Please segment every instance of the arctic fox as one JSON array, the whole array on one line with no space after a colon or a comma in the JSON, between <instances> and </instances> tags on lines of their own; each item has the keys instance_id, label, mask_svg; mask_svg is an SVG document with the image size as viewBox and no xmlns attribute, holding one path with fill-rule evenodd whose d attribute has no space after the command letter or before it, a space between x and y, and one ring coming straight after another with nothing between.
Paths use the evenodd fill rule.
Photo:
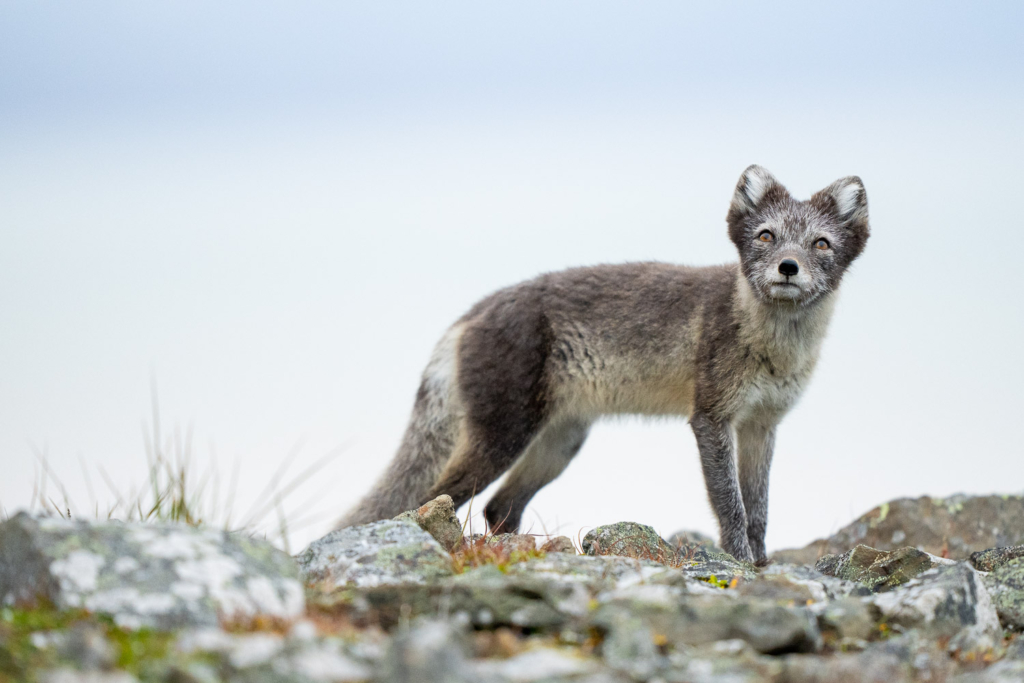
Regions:
<instances>
[{"instance_id":1,"label":"arctic fox","mask_svg":"<svg viewBox=\"0 0 1024 683\"><path fill-rule=\"evenodd\" d=\"M869 235L867 200L862 181L855 175L838 180L805 201L798 201L765 169L755 165L747 168L738 181L727 216L728 235L739 252L740 264L692 267L653 262L576 268L548 274L498 291L479 302L444 334L425 369L408 427L397 454L371 492L338 524L342 527L388 518L446 493L460 506L508 470L507 478L485 507L485 517L492 530L517 531L526 505L538 490L558 476L582 446L592 422L604 414L676 415L688 417L697 441L708 497L719 522L722 548L739 559L764 563L769 473L776 427L807 385L817 359L844 272L864 248Z\"/></svg>"}]
</instances>

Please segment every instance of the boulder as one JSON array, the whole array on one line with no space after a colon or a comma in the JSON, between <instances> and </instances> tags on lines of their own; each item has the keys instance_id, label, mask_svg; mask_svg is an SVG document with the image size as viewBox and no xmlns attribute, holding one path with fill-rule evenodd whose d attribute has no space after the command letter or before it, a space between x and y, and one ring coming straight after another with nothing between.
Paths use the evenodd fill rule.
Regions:
<instances>
[{"instance_id":1,"label":"boulder","mask_svg":"<svg viewBox=\"0 0 1024 683\"><path fill-rule=\"evenodd\" d=\"M984 577L984 582L990 594L1000 621L1005 628L1017 631L1024 631L1024 559L1015 559L1000 565Z\"/></svg>"},{"instance_id":2,"label":"boulder","mask_svg":"<svg viewBox=\"0 0 1024 683\"><path fill-rule=\"evenodd\" d=\"M1024 544L1024 496L1013 495L970 496L959 494L945 498L904 498L891 501L874 508L828 538L815 541L803 548L778 551L771 555L774 561L798 564L813 564L824 555L845 553L859 544L882 550L893 550L906 546L912 546L936 556L965 561L974 552L989 548Z\"/></svg>"},{"instance_id":3,"label":"boulder","mask_svg":"<svg viewBox=\"0 0 1024 683\"><path fill-rule=\"evenodd\" d=\"M890 628L895 625L903 629L913 628L932 638L949 639L949 649L975 652L993 648L1001 639L1001 631L997 614L979 573L964 561L953 565L932 568L911 579L905 584L887 592L874 595L870 600L878 611L883 628Z\"/></svg>"},{"instance_id":4,"label":"boulder","mask_svg":"<svg viewBox=\"0 0 1024 683\"><path fill-rule=\"evenodd\" d=\"M408 583L421 584L451 575L453 571L452 557L433 536L409 520L384 520L364 525L339 529L310 544L296 559L307 584L328 592L340 587L367 587Z\"/></svg>"},{"instance_id":5,"label":"boulder","mask_svg":"<svg viewBox=\"0 0 1024 683\"><path fill-rule=\"evenodd\" d=\"M882 592L903 584L916 575L941 564L952 564L952 561L937 558L910 546L890 551L882 551L859 544L853 549L841 555L827 555L819 559L815 566L816 570L826 575L861 584L873 592Z\"/></svg>"},{"instance_id":6,"label":"boulder","mask_svg":"<svg viewBox=\"0 0 1024 683\"><path fill-rule=\"evenodd\" d=\"M21 513L0 524L0 605L50 604L60 609L82 609L111 616L117 625L127 628L169 629L267 617L292 621L304 612L305 604L297 566L291 558L268 543L243 534L174 524L145 524L39 517Z\"/></svg>"},{"instance_id":7,"label":"boulder","mask_svg":"<svg viewBox=\"0 0 1024 683\"><path fill-rule=\"evenodd\" d=\"M613 524L596 527L585 535L581 545L585 555L614 555L660 562L670 561L675 555L675 547L664 540L649 526L632 522L621 522Z\"/></svg>"},{"instance_id":8,"label":"boulder","mask_svg":"<svg viewBox=\"0 0 1024 683\"><path fill-rule=\"evenodd\" d=\"M971 554L969 561L975 568L980 571L990 572L1004 565L1013 560L1024 558L1024 545L1007 547L993 548Z\"/></svg>"},{"instance_id":9,"label":"boulder","mask_svg":"<svg viewBox=\"0 0 1024 683\"><path fill-rule=\"evenodd\" d=\"M441 495L425 504L417 509L404 512L394 518L396 520L406 520L414 523L434 537L442 547L449 551L453 551L464 543L462 523L457 518L453 501L449 495Z\"/></svg>"},{"instance_id":10,"label":"boulder","mask_svg":"<svg viewBox=\"0 0 1024 683\"><path fill-rule=\"evenodd\" d=\"M712 552L725 553L717 544L715 539L698 531L690 530L680 530L668 537L667 542L674 547L678 549L684 546L703 546Z\"/></svg>"}]
</instances>

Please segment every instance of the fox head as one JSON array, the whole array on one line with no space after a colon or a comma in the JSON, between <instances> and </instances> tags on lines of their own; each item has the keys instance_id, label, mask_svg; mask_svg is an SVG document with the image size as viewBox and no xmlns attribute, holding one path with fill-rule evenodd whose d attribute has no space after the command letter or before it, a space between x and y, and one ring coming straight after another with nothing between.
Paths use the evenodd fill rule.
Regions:
<instances>
[{"instance_id":1,"label":"fox head","mask_svg":"<svg viewBox=\"0 0 1024 683\"><path fill-rule=\"evenodd\" d=\"M861 253L869 236L867 198L862 182L856 175L843 178L814 194L808 201L798 201L764 168L753 164L744 171L737 184L727 217L729 235L739 251L742 272L757 297L765 303L804 306L837 289L845 270Z\"/></svg>"}]
</instances>

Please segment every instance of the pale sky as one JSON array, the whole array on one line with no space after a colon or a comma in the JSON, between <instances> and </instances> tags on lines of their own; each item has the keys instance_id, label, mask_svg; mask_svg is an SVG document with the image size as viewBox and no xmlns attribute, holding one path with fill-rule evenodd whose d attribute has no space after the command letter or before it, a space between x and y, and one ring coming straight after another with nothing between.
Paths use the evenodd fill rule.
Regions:
<instances>
[{"instance_id":1,"label":"pale sky","mask_svg":"<svg viewBox=\"0 0 1024 683\"><path fill-rule=\"evenodd\" d=\"M844 175L861 175L869 196L873 238L849 275L812 386L780 427L771 490L768 548L801 545L835 530L877 503L898 496L1024 491L1024 452L1017 438L1024 395L1024 319L1017 242L1024 230L1016 200L1024 195L1024 56L1019 45L1022 3L708 3L648 2L392 3L0 2L0 502L8 513L30 504L39 449L65 484L79 515L111 505L99 466L124 490L146 477L141 424L149 420L151 376L158 382L163 429L192 428L197 468L240 469L235 516L261 501L282 462L300 443L290 475L342 444L344 453L283 502L286 514L317 521L292 532L292 551L318 535L365 490L394 453L429 351L444 329L476 300L501 286L567 266L646 259L703 265L735 260L723 223L733 186L747 164L762 163L801 199ZM568 470L539 494L523 518L536 530L569 534L621 519L651 524L666 536L681 527L716 532L686 421L625 419L600 424Z\"/></svg>"}]
</instances>

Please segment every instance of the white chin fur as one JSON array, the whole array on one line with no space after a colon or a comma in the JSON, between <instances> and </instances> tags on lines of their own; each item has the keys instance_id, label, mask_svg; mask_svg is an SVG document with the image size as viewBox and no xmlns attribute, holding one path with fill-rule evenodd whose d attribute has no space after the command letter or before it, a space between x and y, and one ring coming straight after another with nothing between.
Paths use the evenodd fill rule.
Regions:
<instances>
[{"instance_id":1,"label":"white chin fur","mask_svg":"<svg viewBox=\"0 0 1024 683\"><path fill-rule=\"evenodd\" d=\"M803 298L804 294L803 290L797 286L777 284L772 284L769 288L769 294L773 299L793 301Z\"/></svg>"}]
</instances>

